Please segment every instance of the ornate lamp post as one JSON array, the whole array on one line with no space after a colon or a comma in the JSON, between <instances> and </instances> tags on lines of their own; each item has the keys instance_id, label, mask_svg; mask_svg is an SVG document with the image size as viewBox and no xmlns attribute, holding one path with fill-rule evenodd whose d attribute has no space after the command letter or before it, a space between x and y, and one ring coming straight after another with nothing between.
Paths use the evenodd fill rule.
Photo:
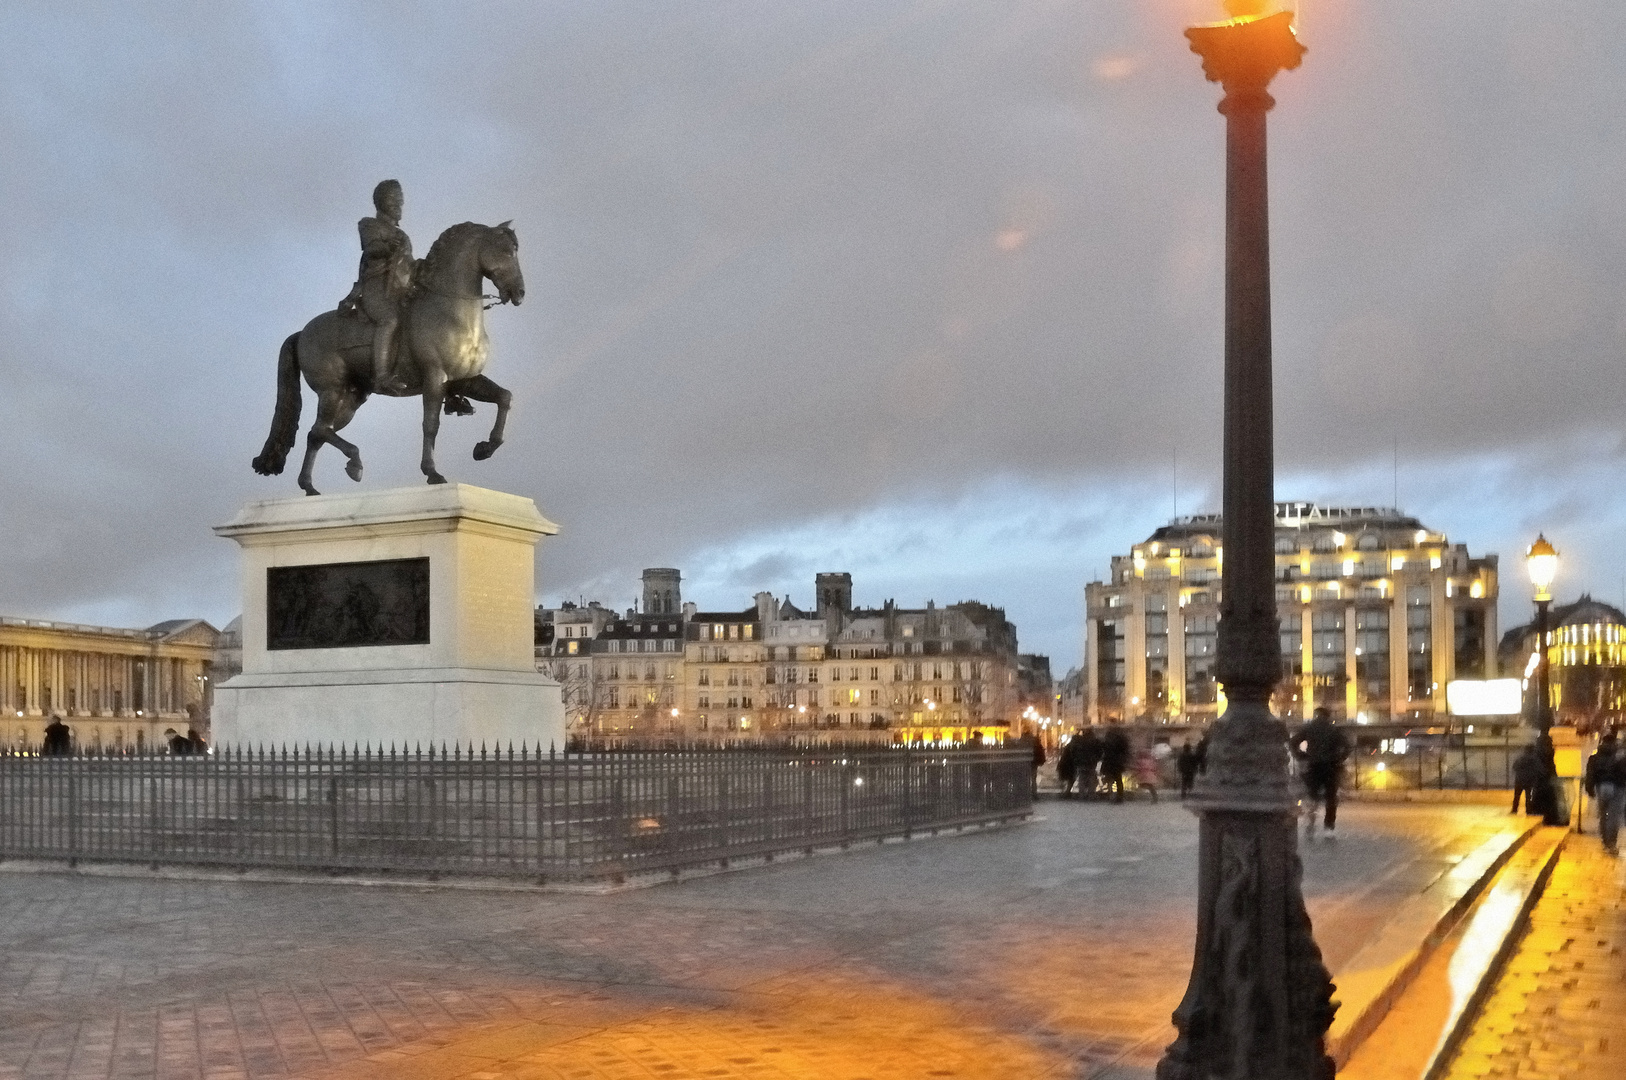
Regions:
<instances>
[{"instance_id":1,"label":"ornate lamp post","mask_svg":"<svg viewBox=\"0 0 1626 1080\"><path fill-rule=\"evenodd\" d=\"M1542 735L1549 735L1552 724L1548 636L1548 613L1551 600L1550 587L1556 575L1558 551L1538 532L1538 540L1527 550L1527 566L1534 591L1534 598L1537 610L1536 628L1538 649L1536 723Z\"/></svg>"},{"instance_id":2,"label":"ornate lamp post","mask_svg":"<svg viewBox=\"0 0 1626 1080\"><path fill-rule=\"evenodd\" d=\"M1180 1034L1157 1067L1158 1080L1331 1080L1334 1069L1323 1038L1333 1016L1332 984L1313 936L1301 889L1293 799L1289 790L1285 725L1269 712L1269 698L1280 673L1278 627L1275 609L1272 379L1265 113L1275 104L1266 89L1277 72L1297 68L1305 51L1293 32L1290 12L1268 12L1263 0L1227 0L1228 21L1186 31L1208 77L1226 91L1218 110L1227 117L1227 183L1222 606L1218 631L1217 676L1226 693L1227 711L1214 725L1207 773L1187 804L1200 816L1198 925L1195 959L1188 989L1173 1018Z\"/></svg>"}]
</instances>

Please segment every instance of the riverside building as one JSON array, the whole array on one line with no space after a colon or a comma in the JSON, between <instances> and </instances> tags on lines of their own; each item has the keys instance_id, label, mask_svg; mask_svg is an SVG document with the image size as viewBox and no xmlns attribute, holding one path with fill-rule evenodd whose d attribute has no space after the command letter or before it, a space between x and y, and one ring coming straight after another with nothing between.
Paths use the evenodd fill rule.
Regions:
<instances>
[{"instance_id":1,"label":"riverside building","mask_svg":"<svg viewBox=\"0 0 1626 1080\"><path fill-rule=\"evenodd\" d=\"M1000 609L973 601L908 610L889 601L879 608L854 607L850 573L821 573L815 578L815 609L808 611L764 591L742 610L702 612L681 601L677 570L646 571L644 604L619 618L597 604L539 610L537 661L564 685L571 735L615 742L765 742L826 740L955 744L976 736L992 741L1017 732L1020 710L1015 629Z\"/></svg>"},{"instance_id":2,"label":"riverside building","mask_svg":"<svg viewBox=\"0 0 1626 1080\"><path fill-rule=\"evenodd\" d=\"M1276 503L1275 562L1282 673L1272 708L1283 717L1307 717L1320 705L1351 722L1426 721L1446 714L1445 689L1450 680L1487 678L1496 674L1497 555L1478 556L1395 508ZM1223 691L1214 678L1223 553L1220 514L1177 518L1112 562L1110 580L1086 586L1085 715L1089 721L1207 722L1223 710Z\"/></svg>"}]
</instances>

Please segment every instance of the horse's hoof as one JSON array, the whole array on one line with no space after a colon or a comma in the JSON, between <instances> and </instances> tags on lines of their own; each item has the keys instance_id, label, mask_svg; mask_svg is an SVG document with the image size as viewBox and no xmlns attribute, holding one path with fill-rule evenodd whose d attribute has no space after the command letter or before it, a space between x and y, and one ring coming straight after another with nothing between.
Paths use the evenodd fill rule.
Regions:
<instances>
[{"instance_id":1,"label":"horse's hoof","mask_svg":"<svg viewBox=\"0 0 1626 1080\"><path fill-rule=\"evenodd\" d=\"M432 472L427 474L427 483L433 485L444 484L447 482L445 478L437 472Z\"/></svg>"},{"instance_id":2,"label":"horse's hoof","mask_svg":"<svg viewBox=\"0 0 1626 1080\"><path fill-rule=\"evenodd\" d=\"M359 461L353 461L348 463L345 470L348 476L354 481L358 482L362 479L363 471L363 464Z\"/></svg>"},{"instance_id":3,"label":"horse's hoof","mask_svg":"<svg viewBox=\"0 0 1626 1080\"><path fill-rule=\"evenodd\" d=\"M316 496L320 494L318 490L311 486L307 486L302 489L306 496Z\"/></svg>"},{"instance_id":4,"label":"horse's hoof","mask_svg":"<svg viewBox=\"0 0 1626 1080\"><path fill-rule=\"evenodd\" d=\"M491 457L497 448L497 444L487 441L483 441L475 445L473 452L473 458L478 461L485 460Z\"/></svg>"}]
</instances>

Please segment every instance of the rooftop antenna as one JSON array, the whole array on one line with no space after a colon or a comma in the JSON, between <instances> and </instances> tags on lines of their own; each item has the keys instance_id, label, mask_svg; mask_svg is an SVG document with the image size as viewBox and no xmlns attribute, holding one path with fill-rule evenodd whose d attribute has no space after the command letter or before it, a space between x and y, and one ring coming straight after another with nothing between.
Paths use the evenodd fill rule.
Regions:
<instances>
[{"instance_id":1,"label":"rooftop antenna","mask_svg":"<svg viewBox=\"0 0 1626 1080\"><path fill-rule=\"evenodd\" d=\"M1177 520L1179 516L1178 511L1178 452L1177 448L1172 451L1172 489L1173 517Z\"/></svg>"},{"instance_id":2,"label":"rooftop antenna","mask_svg":"<svg viewBox=\"0 0 1626 1080\"><path fill-rule=\"evenodd\" d=\"M1393 438L1393 473L1392 506L1398 511L1399 507L1398 490L1398 433Z\"/></svg>"}]
</instances>

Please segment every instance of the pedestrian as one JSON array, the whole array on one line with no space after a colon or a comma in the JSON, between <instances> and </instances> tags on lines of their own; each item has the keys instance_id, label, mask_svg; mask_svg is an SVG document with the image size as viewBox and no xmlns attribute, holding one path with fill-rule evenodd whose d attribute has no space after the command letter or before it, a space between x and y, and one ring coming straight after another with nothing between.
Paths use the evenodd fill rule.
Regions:
<instances>
[{"instance_id":1,"label":"pedestrian","mask_svg":"<svg viewBox=\"0 0 1626 1080\"><path fill-rule=\"evenodd\" d=\"M1030 761L1030 774L1032 797L1038 799L1038 774L1040 767L1046 763L1047 757L1044 747L1041 741L1031 733L1027 733L1022 736L1019 742L1029 748L1031 754Z\"/></svg>"},{"instance_id":2,"label":"pedestrian","mask_svg":"<svg viewBox=\"0 0 1626 1080\"><path fill-rule=\"evenodd\" d=\"M1102 755L1102 742L1092 727L1087 729L1074 740L1075 749L1075 768L1079 793L1084 798L1095 798L1099 784L1098 769Z\"/></svg>"},{"instance_id":3,"label":"pedestrian","mask_svg":"<svg viewBox=\"0 0 1626 1080\"><path fill-rule=\"evenodd\" d=\"M1179 797L1184 800L1194 786L1194 782L1199 769L1199 756L1189 738L1182 746L1177 756L1176 763L1180 779Z\"/></svg>"},{"instance_id":4,"label":"pedestrian","mask_svg":"<svg viewBox=\"0 0 1626 1080\"><path fill-rule=\"evenodd\" d=\"M1061 748L1057 756L1057 772L1061 798L1072 798L1072 789L1076 778L1077 762L1076 747L1079 737L1075 735Z\"/></svg>"},{"instance_id":5,"label":"pedestrian","mask_svg":"<svg viewBox=\"0 0 1626 1080\"><path fill-rule=\"evenodd\" d=\"M1527 743L1515 758L1512 764L1513 798L1510 813L1518 815L1522 796L1526 814L1537 813L1535 788L1539 778L1540 771L1538 759L1534 746Z\"/></svg>"},{"instance_id":6,"label":"pedestrian","mask_svg":"<svg viewBox=\"0 0 1626 1080\"><path fill-rule=\"evenodd\" d=\"M189 753L196 755L202 755L207 753L207 745L204 739L197 732L195 728L189 727L186 737L189 744Z\"/></svg>"},{"instance_id":7,"label":"pedestrian","mask_svg":"<svg viewBox=\"0 0 1626 1080\"><path fill-rule=\"evenodd\" d=\"M1349 741L1332 721L1329 709L1319 707L1314 710L1312 720L1293 734L1290 745L1294 757L1304 765L1304 781L1308 798L1307 835L1314 835L1317 802L1324 804L1323 828L1329 833L1335 832L1338 801L1338 788L1343 765L1349 754Z\"/></svg>"},{"instance_id":8,"label":"pedestrian","mask_svg":"<svg viewBox=\"0 0 1626 1080\"><path fill-rule=\"evenodd\" d=\"M71 732L59 715L52 714L50 723L44 728L44 738L41 750L42 756L67 756L71 751Z\"/></svg>"},{"instance_id":9,"label":"pedestrian","mask_svg":"<svg viewBox=\"0 0 1626 1080\"><path fill-rule=\"evenodd\" d=\"M173 728L168 728L165 733L170 753L176 756L183 756L191 753L191 745L187 738L178 734Z\"/></svg>"},{"instance_id":10,"label":"pedestrian","mask_svg":"<svg viewBox=\"0 0 1626 1080\"><path fill-rule=\"evenodd\" d=\"M1210 733L1205 731L1198 742L1196 749L1197 765L1197 771L1199 775L1206 775L1208 764L1208 755L1210 739Z\"/></svg>"},{"instance_id":11,"label":"pedestrian","mask_svg":"<svg viewBox=\"0 0 1626 1080\"><path fill-rule=\"evenodd\" d=\"M1153 750L1142 748L1134 754L1133 771L1137 786L1148 791L1154 804L1158 802L1159 765Z\"/></svg>"},{"instance_id":12,"label":"pedestrian","mask_svg":"<svg viewBox=\"0 0 1626 1080\"><path fill-rule=\"evenodd\" d=\"M1527 809L1540 814L1546 825L1555 826L1568 825L1569 808L1558 783L1555 758L1555 747L1550 733L1544 732L1535 739L1536 778L1531 795L1535 801L1533 805L1528 797L1526 803Z\"/></svg>"},{"instance_id":13,"label":"pedestrian","mask_svg":"<svg viewBox=\"0 0 1626 1080\"><path fill-rule=\"evenodd\" d=\"M1118 725L1113 724L1102 738L1102 755L1100 764L1101 780L1104 790L1111 793L1115 803L1123 802L1124 773L1130 762L1131 749L1128 737Z\"/></svg>"},{"instance_id":14,"label":"pedestrian","mask_svg":"<svg viewBox=\"0 0 1626 1080\"><path fill-rule=\"evenodd\" d=\"M1618 836L1623 810L1626 806L1626 755L1622 752L1616 735L1612 731L1602 739L1597 750L1587 762L1584 779L1585 791L1596 801L1600 834L1604 850L1611 855L1618 855Z\"/></svg>"}]
</instances>

